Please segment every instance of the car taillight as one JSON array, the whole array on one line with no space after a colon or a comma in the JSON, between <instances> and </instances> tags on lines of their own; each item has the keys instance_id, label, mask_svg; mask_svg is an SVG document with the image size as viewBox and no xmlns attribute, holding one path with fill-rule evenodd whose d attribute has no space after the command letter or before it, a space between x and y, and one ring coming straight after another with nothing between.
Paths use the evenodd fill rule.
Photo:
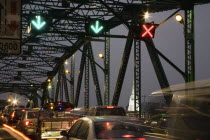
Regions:
<instances>
[{"instance_id":1,"label":"car taillight","mask_svg":"<svg viewBox=\"0 0 210 140\"><path fill-rule=\"evenodd\" d=\"M138 138L135 140L146 140L146 138Z\"/></svg>"},{"instance_id":2,"label":"car taillight","mask_svg":"<svg viewBox=\"0 0 210 140\"><path fill-rule=\"evenodd\" d=\"M129 138L136 137L133 135L123 135L120 137Z\"/></svg>"},{"instance_id":3,"label":"car taillight","mask_svg":"<svg viewBox=\"0 0 210 140\"><path fill-rule=\"evenodd\" d=\"M114 108L114 106L108 106L105 108Z\"/></svg>"},{"instance_id":4,"label":"car taillight","mask_svg":"<svg viewBox=\"0 0 210 140\"><path fill-rule=\"evenodd\" d=\"M29 126L34 125L33 122L27 121L25 122L25 126Z\"/></svg>"},{"instance_id":5,"label":"car taillight","mask_svg":"<svg viewBox=\"0 0 210 140\"><path fill-rule=\"evenodd\" d=\"M15 115L14 111L11 116L13 119Z\"/></svg>"}]
</instances>

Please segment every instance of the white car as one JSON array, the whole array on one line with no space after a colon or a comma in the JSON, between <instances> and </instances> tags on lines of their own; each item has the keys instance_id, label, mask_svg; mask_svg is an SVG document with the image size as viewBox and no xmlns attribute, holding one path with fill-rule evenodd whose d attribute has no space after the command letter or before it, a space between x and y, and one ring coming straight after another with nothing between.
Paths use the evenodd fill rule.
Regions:
<instances>
[{"instance_id":1,"label":"white car","mask_svg":"<svg viewBox=\"0 0 210 140\"><path fill-rule=\"evenodd\" d=\"M97 139L104 140L112 139L115 140L151 140L155 138L152 138L144 137L145 131L149 130L148 129L140 123L140 121L136 119L130 118L123 116L88 116L90 117L85 117L81 118L72 126L68 132L63 130L60 134L64 136L60 139L62 140L99 140Z\"/></svg>"}]
</instances>

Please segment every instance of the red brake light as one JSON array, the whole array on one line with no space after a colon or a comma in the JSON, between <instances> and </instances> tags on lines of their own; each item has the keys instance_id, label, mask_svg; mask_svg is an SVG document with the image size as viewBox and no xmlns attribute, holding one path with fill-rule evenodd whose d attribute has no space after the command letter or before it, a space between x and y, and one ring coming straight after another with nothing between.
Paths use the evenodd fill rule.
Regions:
<instances>
[{"instance_id":1,"label":"red brake light","mask_svg":"<svg viewBox=\"0 0 210 140\"><path fill-rule=\"evenodd\" d=\"M146 138L137 138L137 140L146 140Z\"/></svg>"},{"instance_id":2,"label":"red brake light","mask_svg":"<svg viewBox=\"0 0 210 140\"><path fill-rule=\"evenodd\" d=\"M34 122L27 121L25 122L25 126L35 125L32 123Z\"/></svg>"},{"instance_id":3,"label":"red brake light","mask_svg":"<svg viewBox=\"0 0 210 140\"><path fill-rule=\"evenodd\" d=\"M121 137L127 138L136 137L134 135L122 135Z\"/></svg>"},{"instance_id":4,"label":"red brake light","mask_svg":"<svg viewBox=\"0 0 210 140\"><path fill-rule=\"evenodd\" d=\"M105 108L114 108L114 106L108 106Z\"/></svg>"},{"instance_id":5,"label":"red brake light","mask_svg":"<svg viewBox=\"0 0 210 140\"><path fill-rule=\"evenodd\" d=\"M22 112L23 112L27 111L23 109Z\"/></svg>"},{"instance_id":6,"label":"red brake light","mask_svg":"<svg viewBox=\"0 0 210 140\"><path fill-rule=\"evenodd\" d=\"M15 112L13 112L11 116L13 118L15 116Z\"/></svg>"},{"instance_id":7,"label":"red brake light","mask_svg":"<svg viewBox=\"0 0 210 140\"><path fill-rule=\"evenodd\" d=\"M25 124L27 126L29 126L29 121L26 121Z\"/></svg>"}]
</instances>

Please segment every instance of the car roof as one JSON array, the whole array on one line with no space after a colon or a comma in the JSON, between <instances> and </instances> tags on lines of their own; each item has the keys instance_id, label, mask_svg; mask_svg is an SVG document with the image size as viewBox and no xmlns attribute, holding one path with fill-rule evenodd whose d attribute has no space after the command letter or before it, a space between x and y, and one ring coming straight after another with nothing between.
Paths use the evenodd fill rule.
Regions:
<instances>
[{"instance_id":1,"label":"car roof","mask_svg":"<svg viewBox=\"0 0 210 140\"><path fill-rule=\"evenodd\" d=\"M40 112L37 110L26 110L26 112Z\"/></svg>"},{"instance_id":2,"label":"car roof","mask_svg":"<svg viewBox=\"0 0 210 140\"><path fill-rule=\"evenodd\" d=\"M110 108L108 107L113 108L124 108L120 106L93 106L89 108Z\"/></svg>"},{"instance_id":3,"label":"car roof","mask_svg":"<svg viewBox=\"0 0 210 140\"><path fill-rule=\"evenodd\" d=\"M89 120L93 122L97 122L112 121L119 121L117 122L121 121L128 122L133 122L131 121L136 122L138 122L136 121L140 122L140 120L133 118L132 118L125 116L86 116L88 117L83 117L78 120Z\"/></svg>"}]
</instances>

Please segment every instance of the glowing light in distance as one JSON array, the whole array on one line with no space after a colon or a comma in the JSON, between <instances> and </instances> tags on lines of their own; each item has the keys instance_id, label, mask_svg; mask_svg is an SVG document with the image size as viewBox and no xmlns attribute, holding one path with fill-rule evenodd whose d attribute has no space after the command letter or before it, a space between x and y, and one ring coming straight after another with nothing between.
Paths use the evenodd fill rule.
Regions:
<instances>
[{"instance_id":1,"label":"glowing light in distance","mask_svg":"<svg viewBox=\"0 0 210 140\"><path fill-rule=\"evenodd\" d=\"M105 108L114 108L114 106L108 106Z\"/></svg>"},{"instance_id":2,"label":"glowing light in distance","mask_svg":"<svg viewBox=\"0 0 210 140\"><path fill-rule=\"evenodd\" d=\"M65 70L65 73L70 73L70 71L69 70Z\"/></svg>"},{"instance_id":3,"label":"glowing light in distance","mask_svg":"<svg viewBox=\"0 0 210 140\"><path fill-rule=\"evenodd\" d=\"M100 52L98 56L101 58L103 58L105 56L101 53Z\"/></svg>"},{"instance_id":4,"label":"glowing light in distance","mask_svg":"<svg viewBox=\"0 0 210 140\"><path fill-rule=\"evenodd\" d=\"M148 19L150 17L149 12L145 12L144 17L146 19Z\"/></svg>"},{"instance_id":5,"label":"glowing light in distance","mask_svg":"<svg viewBox=\"0 0 210 140\"><path fill-rule=\"evenodd\" d=\"M18 101L15 99L11 102L15 105L16 105Z\"/></svg>"},{"instance_id":6,"label":"glowing light in distance","mask_svg":"<svg viewBox=\"0 0 210 140\"><path fill-rule=\"evenodd\" d=\"M66 59L65 64L68 64L68 61Z\"/></svg>"},{"instance_id":7,"label":"glowing light in distance","mask_svg":"<svg viewBox=\"0 0 210 140\"><path fill-rule=\"evenodd\" d=\"M183 21L183 17L179 14L178 13L175 17L176 21L181 22Z\"/></svg>"},{"instance_id":8,"label":"glowing light in distance","mask_svg":"<svg viewBox=\"0 0 210 140\"><path fill-rule=\"evenodd\" d=\"M50 83L48 86L48 89L51 89L52 87Z\"/></svg>"}]
</instances>

